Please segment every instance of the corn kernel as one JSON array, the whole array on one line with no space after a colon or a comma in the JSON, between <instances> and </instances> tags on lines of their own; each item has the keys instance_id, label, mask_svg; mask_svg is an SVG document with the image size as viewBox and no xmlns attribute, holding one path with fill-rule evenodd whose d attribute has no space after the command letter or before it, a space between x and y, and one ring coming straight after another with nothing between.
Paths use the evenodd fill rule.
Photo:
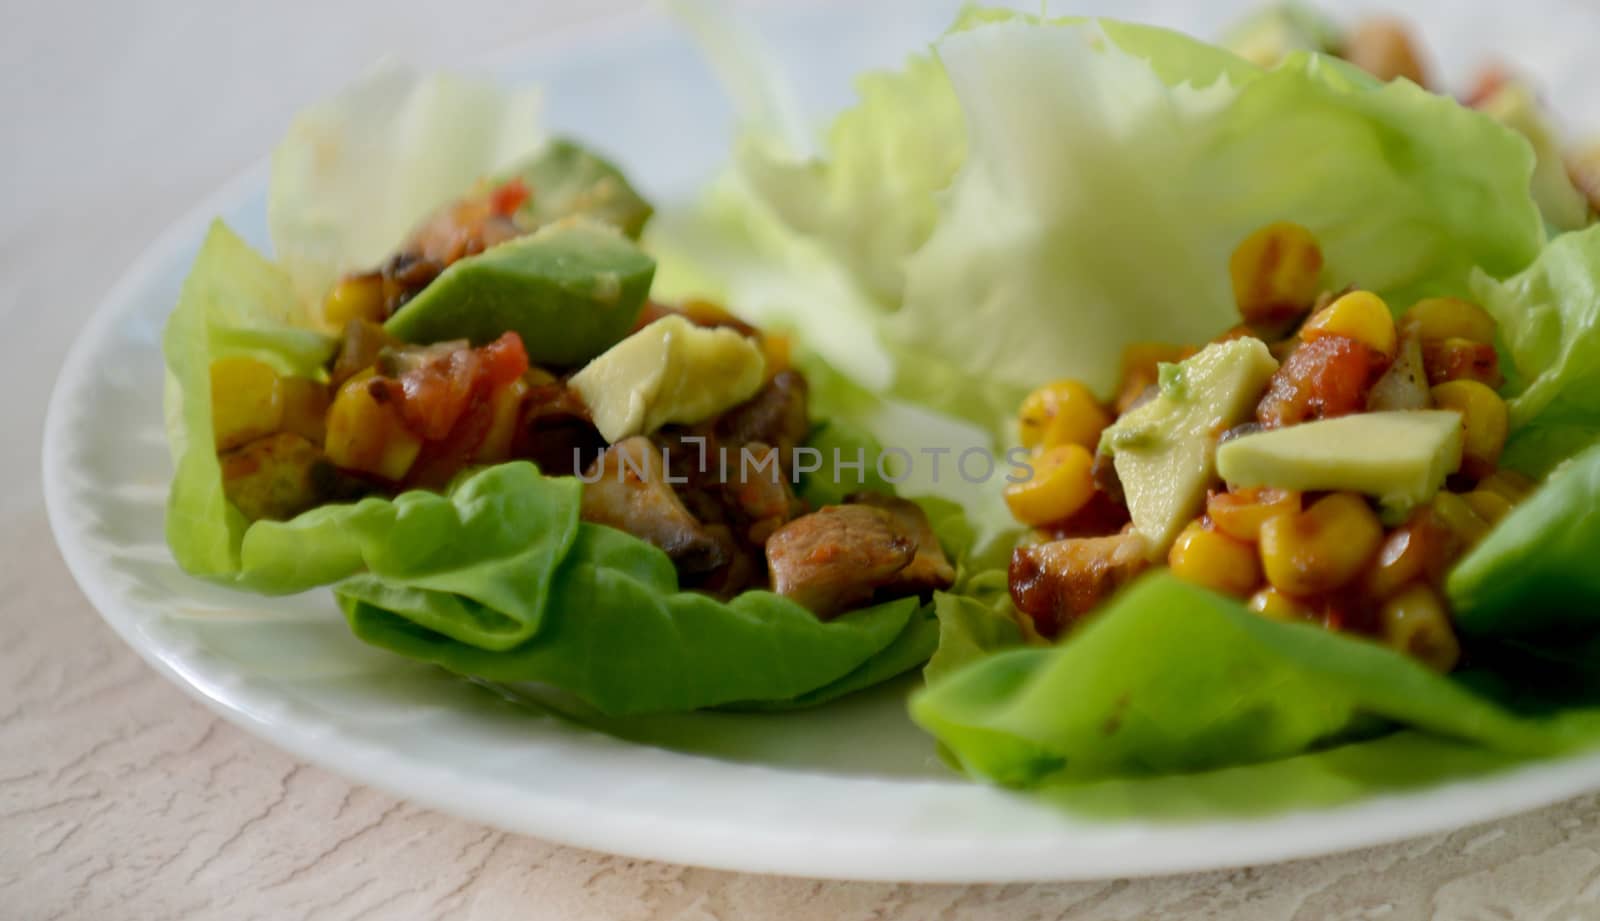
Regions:
<instances>
[{"instance_id":1,"label":"corn kernel","mask_svg":"<svg viewBox=\"0 0 1600 921\"><path fill-rule=\"evenodd\" d=\"M1498 469L1492 474L1478 482L1476 490L1492 492L1503 497L1513 506L1521 502L1532 492L1536 485L1530 478L1513 470L1507 469Z\"/></svg>"},{"instance_id":2,"label":"corn kernel","mask_svg":"<svg viewBox=\"0 0 1600 921\"><path fill-rule=\"evenodd\" d=\"M369 369L353 377L340 388L328 412L325 451L330 462L341 468L375 475L391 481L401 481L410 469L422 448L422 440L405 427L395 407L374 397L369 386L374 376Z\"/></svg>"},{"instance_id":3,"label":"corn kernel","mask_svg":"<svg viewBox=\"0 0 1600 921\"><path fill-rule=\"evenodd\" d=\"M1478 489L1461 496L1477 515L1492 527L1512 511L1512 505L1503 495L1486 490Z\"/></svg>"},{"instance_id":4,"label":"corn kernel","mask_svg":"<svg viewBox=\"0 0 1600 921\"><path fill-rule=\"evenodd\" d=\"M1230 257L1229 270L1236 304L1243 318L1249 323L1271 323L1280 322L1310 308L1318 292L1323 258L1318 242L1307 228L1291 222L1275 222L1257 230L1240 243Z\"/></svg>"},{"instance_id":5,"label":"corn kernel","mask_svg":"<svg viewBox=\"0 0 1600 921\"><path fill-rule=\"evenodd\" d=\"M1034 472L1028 480L1008 485L1004 491L1004 498L1014 517L1025 524L1039 526L1066 519L1081 509L1092 498L1095 489L1091 472L1093 458L1087 449L1076 443L1067 443L1048 448L1034 456L1031 462Z\"/></svg>"},{"instance_id":6,"label":"corn kernel","mask_svg":"<svg viewBox=\"0 0 1600 921\"><path fill-rule=\"evenodd\" d=\"M520 420L523 400L529 389L525 381L518 379L494 392L490 397L490 422L487 432L474 457L478 463L497 463L510 457L518 424Z\"/></svg>"},{"instance_id":7,"label":"corn kernel","mask_svg":"<svg viewBox=\"0 0 1600 921\"><path fill-rule=\"evenodd\" d=\"M1296 513L1301 510L1301 497L1298 492L1261 487L1217 493L1208 496L1206 506L1207 515L1219 531L1236 540L1252 543L1258 541L1261 526L1268 519L1279 515Z\"/></svg>"},{"instance_id":8,"label":"corn kernel","mask_svg":"<svg viewBox=\"0 0 1600 921\"><path fill-rule=\"evenodd\" d=\"M332 327L343 329L352 319L360 319L375 323L382 322L384 310L384 292L382 276L375 274L348 277L338 282L325 297L322 307L324 321Z\"/></svg>"},{"instance_id":9,"label":"corn kernel","mask_svg":"<svg viewBox=\"0 0 1600 921\"><path fill-rule=\"evenodd\" d=\"M1384 640L1390 646L1440 673L1450 672L1459 660L1461 649L1443 602L1434 588L1418 583L1408 588L1385 603L1380 610L1379 620Z\"/></svg>"},{"instance_id":10,"label":"corn kernel","mask_svg":"<svg viewBox=\"0 0 1600 921\"><path fill-rule=\"evenodd\" d=\"M1174 574L1188 582L1228 595L1243 598L1251 594L1261 582L1261 571L1254 548L1215 530L1207 529L1197 520L1190 523L1180 534L1169 552L1168 564Z\"/></svg>"},{"instance_id":11,"label":"corn kernel","mask_svg":"<svg viewBox=\"0 0 1600 921\"><path fill-rule=\"evenodd\" d=\"M1483 344L1493 344L1495 336L1496 325L1493 319L1482 307L1467 301L1450 297L1427 298L1415 304L1401 316L1401 326L1424 340L1464 339Z\"/></svg>"},{"instance_id":12,"label":"corn kernel","mask_svg":"<svg viewBox=\"0 0 1600 921\"><path fill-rule=\"evenodd\" d=\"M284 408L282 378L272 367L260 361L244 357L230 357L214 361L210 367L211 405L215 445L218 451L225 451L278 431L282 424Z\"/></svg>"},{"instance_id":13,"label":"corn kernel","mask_svg":"<svg viewBox=\"0 0 1600 921\"><path fill-rule=\"evenodd\" d=\"M1431 508L1434 514L1464 547L1470 547L1477 543L1489 531L1489 525L1460 495L1442 491L1436 494L1431 504Z\"/></svg>"},{"instance_id":14,"label":"corn kernel","mask_svg":"<svg viewBox=\"0 0 1600 921\"><path fill-rule=\"evenodd\" d=\"M1029 448L1042 447L1047 449L1066 444L1076 444L1091 450L1097 446L1102 431L1112 421L1085 385L1076 380L1064 379L1046 384L1033 391L1024 401L1019 412L1020 438L1022 445Z\"/></svg>"},{"instance_id":15,"label":"corn kernel","mask_svg":"<svg viewBox=\"0 0 1600 921\"><path fill-rule=\"evenodd\" d=\"M1372 292L1357 290L1344 295L1310 317L1300 330L1300 338L1308 340L1323 336L1338 335L1361 342L1386 358L1393 358L1396 352L1397 335L1393 317L1384 301Z\"/></svg>"},{"instance_id":16,"label":"corn kernel","mask_svg":"<svg viewBox=\"0 0 1600 921\"><path fill-rule=\"evenodd\" d=\"M1435 386L1430 390L1436 406L1441 409L1454 409L1462 414L1464 431L1462 472L1475 479L1483 478L1494 472L1506 440L1509 422L1506 404L1493 390L1481 383L1470 380L1457 380Z\"/></svg>"},{"instance_id":17,"label":"corn kernel","mask_svg":"<svg viewBox=\"0 0 1600 921\"><path fill-rule=\"evenodd\" d=\"M1300 601L1268 585L1256 591L1247 601L1248 608L1268 619L1283 622L1308 623L1316 621L1315 611Z\"/></svg>"},{"instance_id":18,"label":"corn kernel","mask_svg":"<svg viewBox=\"0 0 1600 921\"><path fill-rule=\"evenodd\" d=\"M681 312L697 325L708 326L733 326L740 325L740 321L730 312L720 304L705 299L690 299L680 305Z\"/></svg>"},{"instance_id":19,"label":"corn kernel","mask_svg":"<svg viewBox=\"0 0 1600 921\"><path fill-rule=\"evenodd\" d=\"M1313 596L1339 588L1357 577L1377 552L1383 533L1378 518L1363 498L1347 493L1336 493L1319 500L1303 512L1270 518L1261 526L1259 548L1262 566L1270 583L1281 592L1300 597Z\"/></svg>"},{"instance_id":20,"label":"corn kernel","mask_svg":"<svg viewBox=\"0 0 1600 921\"><path fill-rule=\"evenodd\" d=\"M1386 536L1365 576L1363 588L1367 597L1382 600L1393 596L1412 583L1424 581L1435 583L1441 581L1449 564L1459 548L1459 539L1429 507L1416 510L1407 521Z\"/></svg>"}]
</instances>

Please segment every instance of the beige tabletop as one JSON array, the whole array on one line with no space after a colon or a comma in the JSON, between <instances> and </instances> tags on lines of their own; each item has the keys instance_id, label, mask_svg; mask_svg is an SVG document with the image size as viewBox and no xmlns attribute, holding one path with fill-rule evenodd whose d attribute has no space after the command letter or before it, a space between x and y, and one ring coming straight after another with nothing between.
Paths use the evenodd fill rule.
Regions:
<instances>
[{"instance_id":1,"label":"beige tabletop","mask_svg":"<svg viewBox=\"0 0 1600 921\"><path fill-rule=\"evenodd\" d=\"M408 919L413 918L866 919L1227 917L1553 919L1600 917L1600 797L1591 796L1497 824L1327 859L1173 878L1091 883L961 887L844 883L750 876L617 858L503 833L402 802L307 765L220 721L151 671L105 627L71 581L50 538L41 499L38 444L47 392L75 329L147 241L193 202L267 150L293 109L347 80L384 52L435 62L553 28L630 13L636 0L548 0L329 4L316 0L247 4L158 0L136 4L11 4L0 17L1 97L0 307L10 332L0 345L0 681L0 919Z\"/></svg>"}]
</instances>

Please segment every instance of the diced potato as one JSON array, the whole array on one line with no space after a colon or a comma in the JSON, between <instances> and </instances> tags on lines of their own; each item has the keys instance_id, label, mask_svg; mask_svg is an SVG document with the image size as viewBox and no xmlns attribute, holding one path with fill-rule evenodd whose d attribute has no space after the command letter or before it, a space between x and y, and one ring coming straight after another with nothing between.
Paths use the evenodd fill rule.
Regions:
<instances>
[{"instance_id":1,"label":"diced potato","mask_svg":"<svg viewBox=\"0 0 1600 921\"><path fill-rule=\"evenodd\" d=\"M224 490L227 499L249 520L286 520L318 504L322 495L320 484L324 479L319 469L324 462L321 454L309 440L295 433L281 432L255 440L220 456Z\"/></svg>"},{"instance_id":2,"label":"diced potato","mask_svg":"<svg viewBox=\"0 0 1600 921\"><path fill-rule=\"evenodd\" d=\"M275 370L263 362L245 357L230 357L214 361L210 368L213 431L218 451L226 451L278 431L282 425L284 409L282 378Z\"/></svg>"},{"instance_id":3,"label":"diced potato","mask_svg":"<svg viewBox=\"0 0 1600 921\"><path fill-rule=\"evenodd\" d=\"M288 377L281 380L283 409L281 430L301 435L319 447L325 439L326 418L330 401L330 391L328 386L320 382L304 378Z\"/></svg>"}]
</instances>

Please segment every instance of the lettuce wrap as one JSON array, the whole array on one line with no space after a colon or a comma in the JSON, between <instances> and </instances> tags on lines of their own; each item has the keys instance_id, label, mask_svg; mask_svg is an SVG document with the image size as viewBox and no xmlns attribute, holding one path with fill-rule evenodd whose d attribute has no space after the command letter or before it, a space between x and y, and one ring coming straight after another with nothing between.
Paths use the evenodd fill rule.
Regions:
<instances>
[{"instance_id":1,"label":"lettuce wrap","mask_svg":"<svg viewBox=\"0 0 1600 921\"><path fill-rule=\"evenodd\" d=\"M1183 773L1219 800L1304 804L1485 770L1600 742L1594 675L1600 663L1599 584L1584 557L1600 546L1589 512L1600 493L1600 422L1591 380L1600 297L1600 233L1570 233L1549 245L1531 190L1536 158L1527 140L1488 117L1402 81L1383 84L1335 58L1297 52L1269 70L1182 35L1143 26L976 10L902 71L863 78L860 104L836 120L817 159L788 151L755 111L735 162L694 213L670 216L680 244L662 251L667 288L748 294L828 347L837 336L810 319L807 306L825 292L872 337L868 346L834 345L842 368L861 355L861 385L965 418L1006 444L1021 395L1043 382L1070 374L1109 394L1126 344L1205 341L1237 322L1227 271L1229 251L1252 229L1284 219L1309 227L1325 247L1324 289L1359 283L1398 307L1438 294L1483 302L1499 323L1514 428L1505 463L1550 479L1459 564L1447 585L1471 666L1446 678L1370 640L1262 619L1236 602L1161 574L1144 577L1058 646L1031 645L1006 596L1004 569L969 574L964 597L935 599L941 640L910 710L963 771L1005 785L1050 788L1063 803L1104 805L1136 796L1155 775Z\"/></svg>"},{"instance_id":2,"label":"lettuce wrap","mask_svg":"<svg viewBox=\"0 0 1600 921\"><path fill-rule=\"evenodd\" d=\"M389 253L417 219L528 152L517 145L534 137L529 97L441 78L428 81L386 72L302 117L275 156L270 220L281 264L261 256L221 223L212 225L165 329L167 429L176 467L165 526L178 565L194 575L252 592L282 595L330 585L355 635L375 645L485 680L549 684L610 715L725 706L777 709L814 705L914 669L929 657L938 636L931 610L912 596L866 607L826 621L787 597L751 590L726 601L681 589L673 564L658 547L616 529L580 521L581 481L543 475L532 462L514 461L465 471L442 492L417 490L319 506L285 521L248 521L227 499L214 440L210 367L216 359L247 355L286 375L323 380L337 342L317 328L316 300L333 277ZM565 143L538 163L579 167L604 179L611 166ZM607 197L619 230L636 234L649 210L641 200ZM586 198L551 176L534 178L555 191L527 207L549 209ZM815 427L821 443L870 444L841 423ZM829 500L844 484L802 484L801 491ZM852 487L891 491L887 483L865 482Z\"/></svg>"}]
</instances>

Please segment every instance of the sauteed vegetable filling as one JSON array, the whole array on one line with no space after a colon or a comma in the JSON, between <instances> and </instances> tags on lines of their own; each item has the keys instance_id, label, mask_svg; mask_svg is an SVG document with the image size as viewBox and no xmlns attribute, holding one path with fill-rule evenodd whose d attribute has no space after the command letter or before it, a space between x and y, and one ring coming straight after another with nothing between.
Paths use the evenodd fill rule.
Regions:
<instances>
[{"instance_id":1,"label":"sauteed vegetable filling","mask_svg":"<svg viewBox=\"0 0 1600 921\"><path fill-rule=\"evenodd\" d=\"M1361 289L1317 291L1324 256L1310 231L1294 223L1273 223L1246 238L1228 265L1242 323L1202 348L1143 343L1127 349L1116 405L1103 407L1080 381L1049 382L1028 396L1017 416L1022 445L1032 449L1033 477L1006 487L1006 500L1016 520L1033 528L1032 537L1014 552L1010 568L1011 596L1033 632L1056 638L1147 568L1164 565L1180 578L1241 600L1260 615L1376 637L1442 672L1455 668L1461 654L1441 585L1452 564L1533 489L1529 478L1497 466L1509 429L1491 316L1478 304L1455 298L1425 298L1396 313L1377 295Z\"/></svg>"}]
</instances>

